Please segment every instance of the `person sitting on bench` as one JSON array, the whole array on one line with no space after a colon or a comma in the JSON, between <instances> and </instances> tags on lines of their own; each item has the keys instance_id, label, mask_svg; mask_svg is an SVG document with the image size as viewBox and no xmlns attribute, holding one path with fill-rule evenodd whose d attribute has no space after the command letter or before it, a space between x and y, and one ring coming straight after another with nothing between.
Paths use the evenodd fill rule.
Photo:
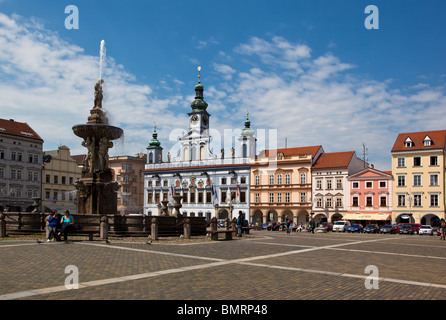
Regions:
<instances>
[{"instance_id":1,"label":"person sitting on bench","mask_svg":"<svg viewBox=\"0 0 446 320\"><path fill-rule=\"evenodd\" d=\"M65 215L61 218L61 222L62 226L61 230L59 233L59 235L63 234L64 236L64 241L67 242L67 233L74 230L74 219L72 215L70 215L70 213L68 209L64 211Z\"/></svg>"}]
</instances>

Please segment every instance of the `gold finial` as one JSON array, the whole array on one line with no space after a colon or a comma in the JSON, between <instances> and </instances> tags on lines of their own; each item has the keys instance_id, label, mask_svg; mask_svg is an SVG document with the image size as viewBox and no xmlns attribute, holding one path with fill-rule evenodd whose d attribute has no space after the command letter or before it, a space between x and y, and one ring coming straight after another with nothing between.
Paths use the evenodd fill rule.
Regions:
<instances>
[{"instance_id":1,"label":"gold finial","mask_svg":"<svg viewBox=\"0 0 446 320\"><path fill-rule=\"evenodd\" d=\"M197 71L198 69L199 74L198 75L198 79L199 79L198 83L201 83L201 75L200 74L201 70L201 66L198 66Z\"/></svg>"},{"instance_id":2,"label":"gold finial","mask_svg":"<svg viewBox=\"0 0 446 320\"><path fill-rule=\"evenodd\" d=\"M155 121L153 122L154 126L154 130L156 133L156 122Z\"/></svg>"}]
</instances>

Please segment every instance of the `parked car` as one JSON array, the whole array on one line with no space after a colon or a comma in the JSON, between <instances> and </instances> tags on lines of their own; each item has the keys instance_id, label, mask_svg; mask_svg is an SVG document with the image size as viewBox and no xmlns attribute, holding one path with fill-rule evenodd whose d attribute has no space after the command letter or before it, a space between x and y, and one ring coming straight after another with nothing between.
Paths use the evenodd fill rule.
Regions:
<instances>
[{"instance_id":1,"label":"parked car","mask_svg":"<svg viewBox=\"0 0 446 320\"><path fill-rule=\"evenodd\" d=\"M336 221L333 226L332 231L335 232L335 231L344 232L348 230L346 229L350 226L350 222L348 221Z\"/></svg>"},{"instance_id":2,"label":"parked car","mask_svg":"<svg viewBox=\"0 0 446 320\"><path fill-rule=\"evenodd\" d=\"M367 225L364 229L364 233L379 233L379 229L380 230L378 225L374 224L371 224Z\"/></svg>"},{"instance_id":3,"label":"parked car","mask_svg":"<svg viewBox=\"0 0 446 320\"><path fill-rule=\"evenodd\" d=\"M433 235L433 230L432 226L428 225L422 225L419 230L419 235L427 234L429 235Z\"/></svg>"},{"instance_id":4,"label":"parked car","mask_svg":"<svg viewBox=\"0 0 446 320\"><path fill-rule=\"evenodd\" d=\"M379 233L384 234L384 233L388 233L392 234L396 233L395 228L395 227L389 224L390 225L385 225L381 227Z\"/></svg>"},{"instance_id":5,"label":"parked car","mask_svg":"<svg viewBox=\"0 0 446 320\"><path fill-rule=\"evenodd\" d=\"M421 224L411 223L410 224L412 227L414 234L418 234L422 225Z\"/></svg>"},{"instance_id":6,"label":"parked car","mask_svg":"<svg viewBox=\"0 0 446 320\"><path fill-rule=\"evenodd\" d=\"M320 224L320 226L325 228L327 232L330 231L332 231L333 227L331 223L325 222L324 222Z\"/></svg>"},{"instance_id":7,"label":"parked car","mask_svg":"<svg viewBox=\"0 0 446 320\"><path fill-rule=\"evenodd\" d=\"M362 233L363 231L363 226L360 224L353 224L347 228L347 231L348 233L353 232L351 233L355 232Z\"/></svg>"},{"instance_id":8,"label":"parked car","mask_svg":"<svg viewBox=\"0 0 446 320\"><path fill-rule=\"evenodd\" d=\"M407 224L403 224L405 225L400 226L399 230L399 234L414 234L414 232L411 225Z\"/></svg>"}]
</instances>

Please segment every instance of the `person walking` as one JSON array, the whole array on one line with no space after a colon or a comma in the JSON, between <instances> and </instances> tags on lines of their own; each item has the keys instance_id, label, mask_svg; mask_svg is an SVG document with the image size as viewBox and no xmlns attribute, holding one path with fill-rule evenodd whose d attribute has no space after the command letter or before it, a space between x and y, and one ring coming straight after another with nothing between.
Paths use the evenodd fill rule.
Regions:
<instances>
[{"instance_id":1,"label":"person walking","mask_svg":"<svg viewBox=\"0 0 446 320\"><path fill-rule=\"evenodd\" d=\"M312 218L310 222L311 231L314 235L315 223L314 218L313 220Z\"/></svg>"},{"instance_id":2,"label":"person walking","mask_svg":"<svg viewBox=\"0 0 446 320\"><path fill-rule=\"evenodd\" d=\"M49 229L47 242L56 240L55 239L56 233L56 228L58 223L57 210L53 210L48 218L48 229Z\"/></svg>"},{"instance_id":3,"label":"person walking","mask_svg":"<svg viewBox=\"0 0 446 320\"><path fill-rule=\"evenodd\" d=\"M289 217L287 215L286 217L286 221L287 233L288 235L291 231L291 221Z\"/></svg>"},{"instance_id":4,"label":"person walking","mask_svg":"<svg viewBox=\"0 0 446 320\"><path fill-rule=\"evenodd\" d=\"M239 211L239 215L236 222L238 231L238 235L237 235L238 237L242 237L242 232L243 220L243 216L242 211Z\"/></svg>"},{"instance_id":5,"label":"person walking","mask_svg":"<svg viewBox=\"0 0 446 320\"><path fill-rule=\"evenodd\" d=\"M72 230L74 229L74 219L72 215L70 213L68 209L64 211L64 216L62 216L61 221L62 227L59 233L59 235L63 234L64 236L64 241L67 242L67 233Z\"/></svg>"},{"instance_id":6,"label":"person walking","mask_svg":"<svg viewBox=\"0 0 446 320\"><path fill-rule=\"evenodd\" d=\"M440 232L441 236L440 240L445 240L446 228L446 222L444 218L442 218L440 222Z\"/></svg>"}]
</instances>

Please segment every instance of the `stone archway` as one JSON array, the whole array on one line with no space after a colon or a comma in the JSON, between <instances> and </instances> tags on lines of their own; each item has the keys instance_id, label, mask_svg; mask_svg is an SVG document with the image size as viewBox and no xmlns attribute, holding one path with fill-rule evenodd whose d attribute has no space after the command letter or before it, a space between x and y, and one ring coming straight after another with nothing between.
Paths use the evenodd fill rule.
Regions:
<instances>
[{"instance_id":1,"label":"stone archway","mask_svg":"<svg viewBox=\"0 0 446 320\"><path fill-rule=\"evenodd\" d=\"M310 218L310 214L305 210L300 210L297 215L297 221L295 222L299 225L301 224L303 225L307 225L309 222Z\"/></svg>"},{"instance_id":2,"label":"stone archway","mask_svg":"<svg viewBox=\"0 0 446 320\"><path fill-rule=\"evenodd\" d=\"M282 210L281 218L282 220L280 221L285 222L287 215L289 219L291 219L292 222L293 220L293 214L291 210L287 209L286 208L283 212Z\"/></svg>"},{"instance_id":3,"label":"stone archway","mask_svg":"<svg viewBox=\"0 0 446 320\"><path fill-rule=\"evenodd\" d=\"M255 210L251 217L251 223L254 224L258 224L256 225L261 226L263 223L263 214L261 210Z\"/></svg>"},{"instance_id":4,"label":"stone archway","mask_svg":"<svg viewBox=\"0 0 446 320\"><path fill-rule=\"evenodd\" d=\"M317 213L319 214L315 214L313 218L316 224L317 225L323 222L326 222L328 218L327 217L324 213Z\"/></svg>"},{"instance_id":5,"label":"stone archway","mask_svg":"<svg viewBox=\"0 0 446 320\"><path fill-rule=\"evenodd\" d=\"M343 220L343 216L339 213L336 213L332 215L331 218L331 222L333 225L336 221Z\"/></svg>"},{"instance_id":6,"label":"stone archway","mask_svg":"<svg viewBox=\"0 0 446 320\"><path fill-rule=\"evenodd\" d=\"M266 216L266 220L267 222L272 221L278 222L278 214L275 210L271 209L272 210L269 210Z\"/></svg>"},{"instance_id":7,"label":"stone archway","mask_svg":"<svg viewBox=\"0 0 446 320\"><path fill-rule=\"evenodd\" d=\"M437 226L440 224L440 217L439 217L435 214L425 214L425 215L421 217L420 222L422 225L426 225Z\"/></svg>"},{"instance_id":8,"label":"stone archway","mask_svg":"<svg viewBox=\"0 0 446 320\"><path fill-rule=\"evenodd\" d=\"M412 214L406 213L402 213L395 218L395 222L398 224L399 223L415 223L415 219L414 219Z\"/></svg>"}]
</instances>

